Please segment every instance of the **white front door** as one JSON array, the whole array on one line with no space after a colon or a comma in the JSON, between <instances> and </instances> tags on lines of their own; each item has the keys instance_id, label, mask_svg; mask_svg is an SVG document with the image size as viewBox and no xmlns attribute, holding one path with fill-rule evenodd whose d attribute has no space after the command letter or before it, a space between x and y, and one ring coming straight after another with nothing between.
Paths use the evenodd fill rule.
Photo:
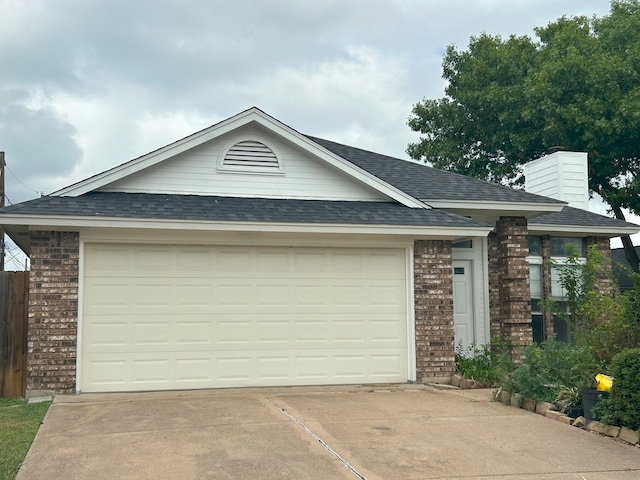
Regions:
<instances>
[{"instance_id":1,"label":"white front door","mask_svg":"<svg viewBox=\"0 0 640 480\"><path fill-rule=\"evenodd\" d=\"M474 345L475 341L473 297L473 285L472 264L472 260L453 260L453 288L454 310L455 342L456 348L461 345L465 352Z\"/></svg>"}]
</instances>

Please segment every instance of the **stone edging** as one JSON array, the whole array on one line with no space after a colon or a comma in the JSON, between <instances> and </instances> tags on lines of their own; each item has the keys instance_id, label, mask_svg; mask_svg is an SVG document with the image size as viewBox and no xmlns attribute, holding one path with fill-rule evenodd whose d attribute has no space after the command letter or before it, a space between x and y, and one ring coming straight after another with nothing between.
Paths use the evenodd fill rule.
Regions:
<instances>
[{"instance_id":1,"label":"stone edging","mask_svg":"<svg viewBox=\"0 0 640 480\"><path fill-rule=\"evenodd\" d=\"M546 402L537 402L530 399L526 399L517 393L511 393L499 388L493 390L492 399L495 401L499 401L505 405L521 408L544 416L551 419L589 431L608 436L617 439L634 446L640 447L640 432L624 427L618 427L609 425L593 420L588 420L581 416L575 419L559 412L554 404Z\"/></svg>"}]
</instances>

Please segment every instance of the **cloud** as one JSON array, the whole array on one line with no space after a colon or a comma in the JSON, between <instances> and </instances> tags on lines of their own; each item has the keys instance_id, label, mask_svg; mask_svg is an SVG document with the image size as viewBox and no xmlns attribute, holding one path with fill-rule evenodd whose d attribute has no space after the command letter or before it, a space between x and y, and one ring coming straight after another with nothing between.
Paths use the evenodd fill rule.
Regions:
<instances>
[{"instance_id":1,"label":"cloud","mask_svg":"<svg viewBox=\"0 0 640 480\"><path fill-rule=\"evenodd\" d=\"M5 158L10 170L10 175L14 175L19 182L7 181L6 189L8 198L15 203L33 196L35 192L46 191L53 177L68 175L82 158L82 151L74 139L76 128L61 117L50 105L38 105L38 101L30 96L27 91L16 89L0 90L0 146L5 152Z\"/></svg>"}]
</instances>

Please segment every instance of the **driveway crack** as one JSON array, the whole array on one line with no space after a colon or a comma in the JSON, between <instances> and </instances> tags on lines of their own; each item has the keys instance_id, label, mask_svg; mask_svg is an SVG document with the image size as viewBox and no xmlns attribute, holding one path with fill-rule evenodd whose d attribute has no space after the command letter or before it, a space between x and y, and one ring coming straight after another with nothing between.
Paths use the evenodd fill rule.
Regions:
<instances>
[{"instance_id":1,"label":"driveway crack","mask_svg":"<svg viewBox=\"0 0 640 480\"><path fill-rule=\"evenodd\" d=\"M346 460L342 457L321 438L318 436L309 428L297 418L289 413L285 408L281 407L269 398L264 398L303 430L321 445L326 450L337 459L357 477L361 480L367 480L366 477L362 474Z\"/></svg>"}]
</instances>

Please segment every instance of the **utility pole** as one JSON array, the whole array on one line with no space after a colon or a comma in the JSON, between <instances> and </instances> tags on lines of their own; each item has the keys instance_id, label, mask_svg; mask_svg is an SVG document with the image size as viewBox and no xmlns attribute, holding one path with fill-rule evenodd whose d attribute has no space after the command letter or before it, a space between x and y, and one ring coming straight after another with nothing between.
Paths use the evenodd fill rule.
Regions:
<instances>
[{"instance_id":1,"label":"utility pole","mask_svg":"<svg viewBox=\"0 0 640 480\"><path fill-rule=\"evenodd\" d=\"M5 152L0 151L0 208L5 207ZM5 263L5 234L4 230L0 227L0 271L4 271Z\"/></svg>"}]
</instances>

